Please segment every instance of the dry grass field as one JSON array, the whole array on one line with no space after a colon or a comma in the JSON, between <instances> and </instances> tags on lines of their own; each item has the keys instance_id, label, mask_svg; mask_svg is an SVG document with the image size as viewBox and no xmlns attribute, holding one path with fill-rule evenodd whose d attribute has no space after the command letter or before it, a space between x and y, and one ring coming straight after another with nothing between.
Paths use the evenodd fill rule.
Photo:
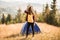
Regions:
<instances>
[{"instance_id":1,"label":"dry grass field","mask_svg":"<svg viewBox=\"0 0 60 40\"><path fill-rule=\"evenodd\" d=\"M60 40L60 27L53 26L45 23L37 23L41 31L42 32L34 35L36 36L32 37L31 33L28 37L29 38L25 38L25 36L22 36L20 33L24 23L18 23L16 24L9 24L11 25L0 24L0 40Z\"/></svg>"}]
</instances>

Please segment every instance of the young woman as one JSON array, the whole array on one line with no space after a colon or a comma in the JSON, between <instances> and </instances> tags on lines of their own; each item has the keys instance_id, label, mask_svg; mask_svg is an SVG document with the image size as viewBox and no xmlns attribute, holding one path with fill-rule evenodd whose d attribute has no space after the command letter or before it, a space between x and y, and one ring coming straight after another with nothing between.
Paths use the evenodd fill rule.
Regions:
<instances>
[{"instance_id":1,"label":"young woman","mask_svg":"<svg viewBox=\"0 0 60 40\"><path fill-rule=\"evenodd\" d=\"M28 32L31 25L33 37L34 37L34 25L35 19L34 14L32 10L32 7L30 6L27 11L24 12L28 15L26 15L26 20L28 24L27 30L26 33L26 37L28 37Z\"/></svg>"}]
</instances>

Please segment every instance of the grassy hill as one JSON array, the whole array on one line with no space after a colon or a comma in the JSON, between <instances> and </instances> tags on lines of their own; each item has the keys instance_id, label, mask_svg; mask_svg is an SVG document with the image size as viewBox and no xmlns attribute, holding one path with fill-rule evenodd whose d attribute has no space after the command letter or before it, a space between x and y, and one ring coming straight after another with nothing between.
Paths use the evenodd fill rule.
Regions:
<instances>
[{"instance_id":1,"label":"grassy hill","mask_svg":"<svg viewBox=\"0 0 60 40\"><path fill-rule=\"evenodd\" d=\"M28 37L29 38L25 38L25 36L22 36L20 33L24 23L18 23L16 24L9 24L11 25L0 24L0 40L60 40L60 34L59 30L60 32L60 27L58 27L46 24L47 23L37 23L41 31L42 32L34 35L36 36L32 37L31 33Z\"/></svg>"}]
</instances>

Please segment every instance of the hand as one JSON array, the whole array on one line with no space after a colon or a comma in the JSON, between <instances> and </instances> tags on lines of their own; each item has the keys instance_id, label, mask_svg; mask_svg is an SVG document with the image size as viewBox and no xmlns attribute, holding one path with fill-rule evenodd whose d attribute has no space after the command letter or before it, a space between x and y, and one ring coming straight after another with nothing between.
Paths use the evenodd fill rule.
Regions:
<instances>
[{"instance_id":1,"label":"hand","mask_svg":"<svg viewBox=\"0 0 60 40\"><path fill-rule=\"evenodd\" d=\"M26 10L23 12L28 13Z\"/></svg>"}]
</instances>

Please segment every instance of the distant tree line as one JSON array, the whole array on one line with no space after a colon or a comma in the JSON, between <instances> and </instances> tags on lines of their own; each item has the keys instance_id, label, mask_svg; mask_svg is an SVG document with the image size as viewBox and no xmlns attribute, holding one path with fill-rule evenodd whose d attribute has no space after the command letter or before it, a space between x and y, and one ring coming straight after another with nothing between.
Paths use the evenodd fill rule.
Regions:
<instances>
[{"instance_id":1,"label":"distant tree line","mask_svg":"<svg viewBox=\"0 0 60 40\"><path fill-rule=\"evenodd\" d=\"M56 14L57 14L57 8L56 8L56 0L53 0L52 4L51 4L51 8L52 10L49 10L49 7L47 3L45 8L45 11L43 12L43 16L44 16L44 21L49 24L56 25L56 26L60 26L60 20L59 20L59 22L57 22ZM59 19L60 19L60 18Z\"/></svg>"},{"instance_id":2,"label":"distant tree line","mask_svg":"<svg viewBox=\"0 0 60 40\"><path fill-rule=\"evenodd\" d=\"M57 11L56 13L57 10L56 5L56 0L53 0L52 5L51 3L51 8L52 10L49 9L49 5L47 3L45 8L46 9L42 11L44 12L37 14L36 10L34 11L35 13L36 18L36 22L43 22L53 25L60 26L60 22L60 18L58 18L59 20L57 20L56 15ZM21 9L18 9L17 12L17 14L14 19L12 18L10 14L9 13L5 19L5 17L3 13L1 20L0 19L0 23L5 24L9 24L14 23L12 24L16 23L20 23L25 22L26 13L25 15L25 13L21 13Z\"/></svg>"}]
</instances>

